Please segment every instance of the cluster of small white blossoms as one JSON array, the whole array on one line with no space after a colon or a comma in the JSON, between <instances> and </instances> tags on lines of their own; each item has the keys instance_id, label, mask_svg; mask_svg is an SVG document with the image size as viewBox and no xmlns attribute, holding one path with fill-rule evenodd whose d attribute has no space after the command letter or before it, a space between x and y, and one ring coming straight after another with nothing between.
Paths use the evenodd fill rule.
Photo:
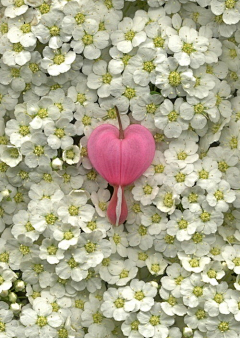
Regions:
<instances>
[{"instance_id":1,"label":"cluster of small white blossoms","mask_svg":"<svg viewBox=\"0 0 240 338\"><path fill-rule=\"evenodd\" d=\"M0 273L0 338L61 338L146 338L235 338L240 337L240 71L240 0L150 0L146 1L100 0L0 0ZM119 108L124 129L131 123L140 123L151 131L156 142L156 152L152 165L133 185L124 188L129 212L125 224L117 227L111 226L105 214L112 191L108 184L92 167L87 155L87 141L95 126L108 123L118 126L115 106Z\"/></svg>"}]
</instances>

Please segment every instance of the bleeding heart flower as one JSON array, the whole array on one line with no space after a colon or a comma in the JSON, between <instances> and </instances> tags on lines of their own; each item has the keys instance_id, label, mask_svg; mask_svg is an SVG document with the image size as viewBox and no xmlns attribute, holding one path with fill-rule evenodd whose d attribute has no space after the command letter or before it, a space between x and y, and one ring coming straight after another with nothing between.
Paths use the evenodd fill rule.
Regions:
<instances>
[{"instance_id":1,"label":"bleeding heart flower","mask_svg":"<svg viewBox=\"0 0 240 338\"><path fill-rule=\"evenodd\" d=\"M104 124L97 127L90 136L87 145L89 158L93 166L102 177L114 186L114 192L108 207L107 214L109 219L112 224L119 225L125 221L128 213L127 206L124 196L124 187L131 184L143 174L150 165L154 157L155 151L155 142L153 137L149 130L143 126L138 124L133 124L129 126L123 131L119 113L117 107L115 106L119 123L119 128L109 124Z\"/></svg>"}]
</instances>

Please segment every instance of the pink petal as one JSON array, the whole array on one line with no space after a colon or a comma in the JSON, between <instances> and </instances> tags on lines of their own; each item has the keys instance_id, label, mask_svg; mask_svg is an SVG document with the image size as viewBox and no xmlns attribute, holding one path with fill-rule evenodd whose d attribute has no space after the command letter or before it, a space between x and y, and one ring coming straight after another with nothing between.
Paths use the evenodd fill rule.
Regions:
<instances>
[{"instance_id":1,"label":"pink petal","mask_svg":"<svg viewBox=\"0 0 240 338\"><path fill-rule=\"evenodd\" d=\"M107 215L111 223L111 224L116 225L122 224L126 219L128 214L128 210L126 202L124 195L124 191L122 187L120 186L115 186L114 188L114 192L108 206L107 213ZM121 200L118 199L119 195L121 196ZM121 189L121 194L119 194L119 189ZM118 209L119 205L120 203L120 209L119 207ZM119 215L116 214L120 213L119 214Z\"/></svg>"}]
</instances>

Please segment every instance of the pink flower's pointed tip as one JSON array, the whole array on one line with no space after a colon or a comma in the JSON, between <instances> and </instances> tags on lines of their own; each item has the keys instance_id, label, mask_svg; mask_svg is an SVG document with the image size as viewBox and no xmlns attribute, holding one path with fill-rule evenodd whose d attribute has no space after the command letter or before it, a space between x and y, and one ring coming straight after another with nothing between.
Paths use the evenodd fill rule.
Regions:
<instances>
[{"instance_id":1,"label":"pink flower's pointed tip","mask_svg":"<svg viewBox=\"0 0 240 338\"><path fill-rule=\"evenodd\" d=\"M114 187L114 192L108 206L107 213L108 218L111 224L114 225L119 226L117 225L123 224L126 219L128 214L128 210L124 194L123 188L116 186L118 187ZM120 188L121 192L119 190Z\"/></svg>"}]
</instances>

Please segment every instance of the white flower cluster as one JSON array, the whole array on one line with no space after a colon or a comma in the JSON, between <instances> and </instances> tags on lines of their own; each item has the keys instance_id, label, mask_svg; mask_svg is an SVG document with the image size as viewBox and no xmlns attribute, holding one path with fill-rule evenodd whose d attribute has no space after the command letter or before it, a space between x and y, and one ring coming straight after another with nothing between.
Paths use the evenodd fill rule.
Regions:
<instances>
[{"instance_id":1,"label":"white flower cluster","mask_svg":"<svg viewBox=\"0 0 240 338\"><path fill-rule=\"evenodd\" d=\"M240 87L240 1L236 0L72 0L0 0L0 266L0 338L26 337L33 338L183 338L240 338ZM152 164L140 179L124 189L129 211L126 223L118 227L111 226L105 215L112 191L108 184L92 167L87 155L87 141L95 126L108 123L118 126L115 106L119 108L124 129L131 123L139 123L151 131L156 142L156 152Z\"/></svg>"}]
</instances>

